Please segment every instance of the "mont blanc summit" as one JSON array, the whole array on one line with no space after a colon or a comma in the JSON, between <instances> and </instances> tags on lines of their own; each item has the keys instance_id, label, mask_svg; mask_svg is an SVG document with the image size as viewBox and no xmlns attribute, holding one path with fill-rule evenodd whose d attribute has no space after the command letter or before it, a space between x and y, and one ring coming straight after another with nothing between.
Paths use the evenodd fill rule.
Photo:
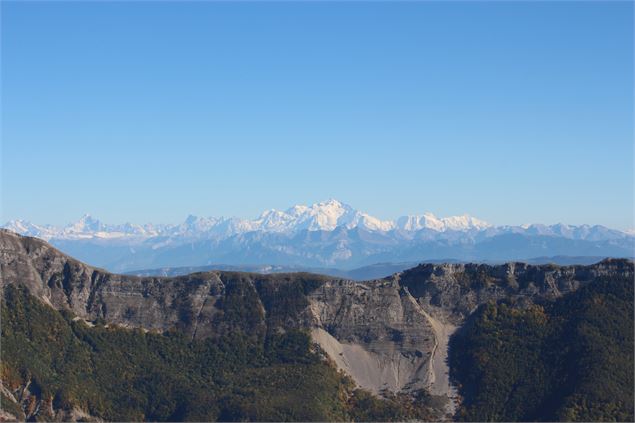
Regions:
<instances>
[{"instance_id":1,"label":"mont blanc summit","mask_svg":"<svg viewBox=\"0 0 635 423\"><path fill-rule=\"evenodd\" d=\"M379 263L418 262L433 260L486 261L528 260L538 257L565 256L601 258L607 256L630 257L635 243L635 235L597 225L551 225L535 224L516 226L497 226L468 215L440 217L428 212L417 215L403 216L393 220L382 220L337 200L332 199L311 205L295 205L283 211L272 209L264 211L256 218L188 216L181 224L108 224L88 215L71 224L60 227L17 220L8 222L4 227L14 232L43 239L65 252L113 271L130 271L149 268L219 264L236 265L280 265L310 268L351 268Z\"/></svg>"},{"instance_id":2,"label":"mont blanc summit","mask_svg":"<svg viewBox=\"0 0 635 423\"><path fill-rule=\"evenodd\" d=\"M210 236L229 236L251 232L293 233L305 230L310 231L332 231L338 228L353 229L358 228L373 232L388 232L396 229L408 232L430 229L438 232L479 230L491 227L488 223L467 215L439 218L428 212L421 215L403 216L395 220L382 220L367 213L355 209L348 204L333 199L310 205L296 205L284 211L273 209L263 211L256 219L245 219L234 217L201 217L189 215L182 224L106 224L87 214L83 216L76 222L60 227L49 225L40 225L20 220L12 220L2 227L24 235L34 236L44 239L113 238L127 237L134 238L149 238L159 236L200 236L206 234Z\"/></svg>"}]
</instances>

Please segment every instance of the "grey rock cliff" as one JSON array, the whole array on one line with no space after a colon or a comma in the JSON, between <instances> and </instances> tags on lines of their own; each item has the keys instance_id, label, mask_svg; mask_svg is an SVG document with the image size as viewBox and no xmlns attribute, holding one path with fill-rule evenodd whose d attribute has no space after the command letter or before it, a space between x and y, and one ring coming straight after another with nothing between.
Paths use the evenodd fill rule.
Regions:
<instances>
[{"instance_id":1,"label":"grey rock cliff","mask_svg":"<svg viewBox=\"0 0 635 423\"><path fill-rule=\"evenodd\" d=\"M241 330L254 336L262 336L267 331L294 327L310 330L314 339L340 368L349 374L361 386L376 392L386 389L396 391L425 388L436 395L453 396L447 376L446 354L448 338L480 304L505 298L516 298L520 303L557 298L596 278L618 275L633 277L633 262L625 260L607 260L591 266L538 266L516 263L497 266L466 264L425 264L381 280L359 282L309 274L274 274L266 275L231 272L206 272L177 277L139 277L112 274L82 263L63 254L42 240L22 236L0 229L0 289L9 284L25 286L35 297L55 308L68 310L86 321L104 320L111 324L157 331L177 329L196 339L212 337L228 331Z\"/></svg>"}]
</instances>

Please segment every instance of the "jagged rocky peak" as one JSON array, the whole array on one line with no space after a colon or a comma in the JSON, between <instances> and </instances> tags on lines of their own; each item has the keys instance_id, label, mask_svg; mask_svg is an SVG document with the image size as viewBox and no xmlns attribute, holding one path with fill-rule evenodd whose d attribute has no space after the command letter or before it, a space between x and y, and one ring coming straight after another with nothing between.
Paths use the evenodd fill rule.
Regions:
<instances>
[{"instance_id":1,"label":"jagged rocky peak","mask_svg":"<svg viewBox=\"0 0 635 423\"><path fill-rule=\"evenodd\" d=\"M593 265L581 266L534 265L513 262L500 265L494 265L467 263L423 264L398 274L401 285L409 290L411 294L434 310L443 314L452 322L460 323L475 310L478 305L491 301L519 298L528 299L554 299L577 289L582 285L598 278L621 276L633 278L633 261L624 259L606 259Z\"/></svg>"},{"instance_id":2,"label":"jagged rocky peak","mask_svg":"<svg viewBox=\"0 0 635 423\"><path fill-rule=\"evenodd\" d=\"M628 232L618 231L598 225L593 226L587 225L574 226L562 224L550 225L535 224L515 226L496 226L467 214L445 217L438 217L429 212L418 215L407 215L394 220L382 220L335 199L308 205L296 205L283 211L274 209L266 210L254 219L215 217L203 217L190 215L180 224L107 224L89 215L85 215L78 221L64 226L40 225L21 220L14 220L6 223L4 227L20 234L39 237L46 240L57 239L118 238L143 239L153 237L226 237L256 231L275 233L295 233L299 231L333 231L339 228L351 229L360 228L369 232L388 233L396 229L406 232L426 231L441 234L452 232L471 234L481 232L486 236L493 236L506 233L520 233L530 235L556 236L568 239L580 239L596 241L619 239L633 235Z\"/></svg>"},{"instance_id":3,"label":"jagged rocky peak","mask_svg":"<svg viewBox=\"0 0 635 423\"><path fill-rule=\"evenodd\" d=\"M429 229L441 232L452 230L453 231L484 230L493 226L486 222L468 215L454 216L443 218L439 218L431 213L425 213L422 215L415 215L403 216L397 220L396 226L403 230L410 231L416 231L424 229Z\"/></svg>"},{"instance_id":4,"label":"jagged rocky peak","mask_svg":"<svg viewBox=\"0 0 635 423\"><path fill-rule=\"evenodd\" d=\"M512 226L494 226L469 215L438 217L430 213L402 217L396 220L382 220L335 199L311 205L297 205L284 211L273 209L267 210L254 219L189 216L180 224L134 224L110 225L87 215L76 223L61 227L37 225L22 221L9 222L5 227L19 233L44 239L82 260L119 272L131 272L139 269L198 266L208 264L247 265L295 265L307 268L355 268L381 263L412 263L422 259L497 262L516 260L548 259L552 257L571 257L565 262L586 263L609 256L631 258L635 244L635 236L600 226L536 225Z\"/></svg>"},{"instance_id":5,"label":"jagged rocky peak","mask_svg":"<svg viewBox=\"0 0 635 423\"><path fill-rule=\"evenodd\" d=\"M406 216L395 220L382 220L335 199L330 199L310 205L296 205L284 211L273 209L266 210L254 219L203 217L189 215L182 224L174 225L137 225L129 223L121 225L105 224L89 215L85 215L78 221L62 227L36 225L20 220L16 220L6 223L4 227L24 235L37 236L45 239L86 237L117 233L117 236L137 237L187 235L201 235L207 233L219 233L221 227L231 228L223 233L227 235L256 231L279 232L291 232L303 230L316 231L332 231L339 227L350 229L359 227L369 231L387 232L397 228L407 231L415 231L425 228L437 231L483 229L491 225L467 215L444 218L438 218L428 212L420 216Z\"/></svg>"},{"instance_id":6,"label":"jagged rocky peak","mask_svg":"<svg viewBox=\"0 0 635 423\"><path fill-rule=\"evenodd\" d=\"M77 222L71 225L68 229L71 231L78 232L101 231L104 227L101 221L93 217L89 214L84 214Z\"/></svg>"}]
</instances>

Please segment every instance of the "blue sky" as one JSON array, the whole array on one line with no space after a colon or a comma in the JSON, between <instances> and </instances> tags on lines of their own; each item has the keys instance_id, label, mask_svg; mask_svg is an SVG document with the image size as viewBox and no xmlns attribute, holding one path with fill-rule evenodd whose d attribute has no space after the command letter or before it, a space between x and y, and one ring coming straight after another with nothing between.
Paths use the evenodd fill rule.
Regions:
<instances>
[{"instance_id":1,"label":"blue sky","mask_svg":"<svg viewBox=\"0 0 635 423\"><path fill-rule=\"evenodd\" d=\"M179 222L188 214L254 216L262 210L335 198L382 218L431 211L441 216L468 213L496 224L547 223L596 223L618 228L633 227L633 5L629 2L338 3L116 2L3 2L2 7L2 221L21 217L39 223L67 223L88 212L108 222Z\"/></svg>"}]
</instances>

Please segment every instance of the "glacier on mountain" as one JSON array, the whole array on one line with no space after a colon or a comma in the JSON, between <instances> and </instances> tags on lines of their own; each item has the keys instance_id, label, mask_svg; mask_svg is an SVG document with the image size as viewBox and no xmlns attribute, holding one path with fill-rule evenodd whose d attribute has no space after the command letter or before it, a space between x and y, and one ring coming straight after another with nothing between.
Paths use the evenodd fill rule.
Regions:
<instances>
[{"instance_id":1,"label":"glacier on mountain","mask_svg":"<svg viewBox=\"0 0 635 423\"><path fill-rule=\"evenodd\" d=\"M106 224L87 214L81 217L78 221L62 227L36 224L22 220L11 220L1 227L20 234L38 237L46 240L57 239L69 240L76 239L104 239L133 238L142 239L159 237L176 238L209 238L220 239L250 232L265 232L291 234L303 231L333 231L337 228L354 229L359 228L369 232L388 232L396 230L408 233L423 231L440 233L449 232L480 232L487 237L505 233L519 233L535 235L557 236L572 239L596 240L617 239L634 234L615 230L598 225L593 226L587 225L573 226L562 224L551 225L533 224L514 226L496 226L466 214L440 218L429 212L418 215L403 216L395 220L383 220L357 210L348 205L337 200L332 199L311 205L296 205L284 211L272 209L264 211L256 219L188 216L182 224Z\"/></svg>"},{"instance_id":2,"label":"glacier on mountain","mask_svg":"<svg viewBox=\"0 0 635 423\"><path fill-rule=\"evenodd\" d=\"M61 227L35 224L21 220L8 221L3 227L19 234L45 239L61 250L89 263L115 271L126 271L164 267L213 265L275 265L307 267L331 267L345 269L382 263L419 262L428 260L489 261L507 261L558 256L577 257L632 257L635 249L635 235L597 225L554 225L532 224L517 226L495 226L469 215L438 217L430 213L401 217L395 220L381 220L334 199L308 206L296 205L284 211L269 209L254 219L188 216L181 224L106 224L86 214L77 222Z\"/></svg>"},{"instance_id":3,"label":"glacier on mountain","mask_svg":"<svg viewBox=\"0 0 635 423\"><path fill-rule=\"evenodd\" d=\"M353 208L337 200L332 199L327 201L314 204L310 206L296 205L284 211L272 209L265 211L255 219L225 218L188 216L183 223L175 225L154 225L150 224L140 225L128 223L120 225L105 224L89 215L85 215L78 221L63 227L56 227L49 225L38 225L20 220L10 221L2 227L24 235L34 236L48 240L53 239L115 238L128 237L147 238L159 236L179 236L198 237L205 235L216 237L228 236L255 231L291 233L303 230L314 231L332 231L341 226L348 229L361 228L370 231L387 232L396 229L407 231L417 231L425 228L438 231L455 230L459 231L486 228L492 225L467 215L450 217L439 219L429 212L419 216L403 216L396 221L382 220Z\"/></svg>"}]
</instances>

